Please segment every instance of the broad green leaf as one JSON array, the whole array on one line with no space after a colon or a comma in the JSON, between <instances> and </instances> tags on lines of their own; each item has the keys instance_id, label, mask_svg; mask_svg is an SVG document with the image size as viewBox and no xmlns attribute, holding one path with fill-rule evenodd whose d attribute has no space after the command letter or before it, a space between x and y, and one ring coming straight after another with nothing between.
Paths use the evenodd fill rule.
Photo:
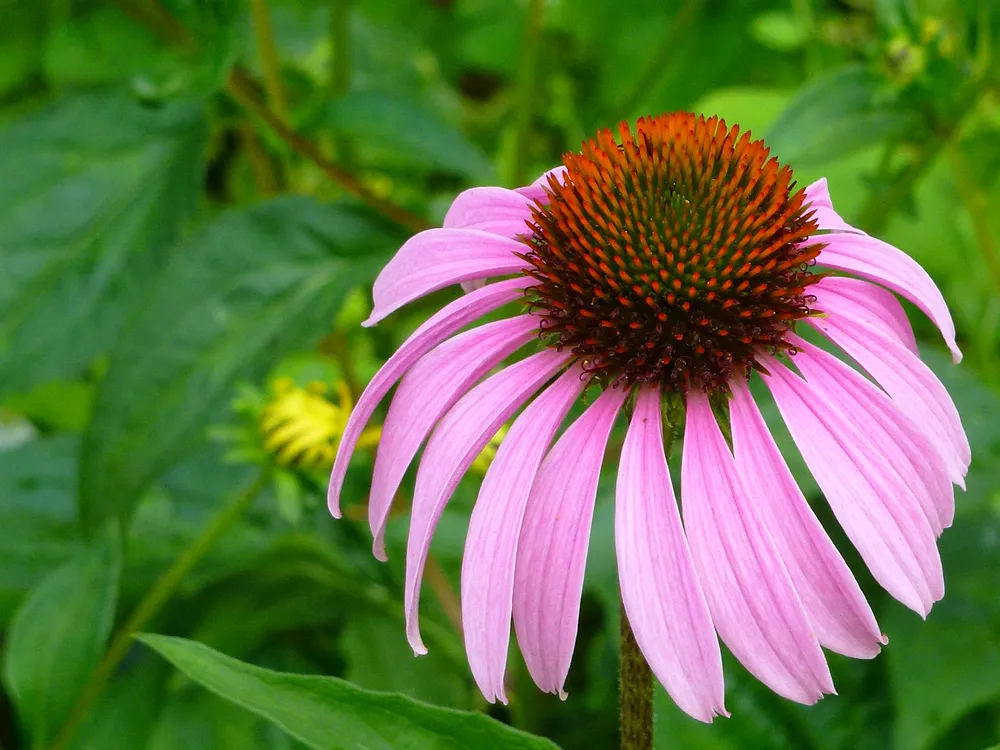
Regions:
<instances>
[{"instance_id":1,"label":"broad green leaf","mask_svg":"<svg viewBox=\"0 0 1000 750\"><path fill-rule=\"evenodd\" d=\"M12 697L22 724L30 738L32 748L44 747L65 718L102 654L113 624L121 567L121 549L117 531L110 527L86 549L45 578L28 597L14 619L5 649L3 667L4 682Z\"/></svg>"},{"instance_id":2,"label":"broad green leaf","mask_svg":"<svg viewBox=\"0 0 1000 750\"><path fill-rule=\"evenodd\" d=\"M928 748L956 722L975 709L995 701L1000 694L1000 643L995 635L1000 631L1000 604L996 596L997 567L996 556L997 540L1000 536L1000 520L994 512L966 515L942 536L941 545L948 586L947 596L935 606L925 622L897 605L880 617L880 624L891 640L887 649L896 716L894 731L895 747L899 750L920 750Z\"/></svg>"},{"instance_id":3,"label":"broad green leaf","mask_svg":"<svg viewBox=\"0 0 1000 750\"><path fill-rule=\"evenodd\" d=\"M0 528L17 532L0 534L0 627L4 627L28 591L80 550L74 503L78 441L67 437L56 437L31 441L12 450L0 452Z\"/></svg>"},{"instance_id":4,"label":"broad green leaf","mask_svg":"<svg viewBox=\"0 0 1000 750\"><path fill-rule=\"evenodd\" d=\"M67 96L0 129L0 265L4 269L0 279L0 391L23 390L43 380L72 377L97 356L107 351L120 327L125 310L148 277L162 265L165 251L177 238L183 223L196 206L205 133L201 107L190 104L146 107L119 91L100 90Z\"/></svg>"},{"instance_id":5,"label":"broad green leaf","mask_svg":"<svg viewBox=\"0 0 1000 750\"><path fill-rule=\"evenodd\" d=\"M237 661L196 642L166 636L146 634L139 638L170 661L189 677L219 695L272 721L314 750L354 750L359 747L374 750L425 750L471 748L514 748L529 750L555 747L551 742L513 729L483 715L432 706L398 695L369 691L337 678L300 675L274 672Z\"/></svg>"},{"instance_id":6,"label":"broad green leaf","mask_svg":"<svg viewBox=\"0 0 1000 750\"><path fill-rule=\"evenodd\" d=\"M47 76L54 84L63 86L104 84L122 80L136 74L165 72L176 66L177 52L169 50L155 32L127 16L125 12L114 4L106 4L78 17L68 18L51 30L47 40L45 55L45 67Z\"/></svg>"},{"instance_id":7,"label":"broad green leaf","mask_svg":"<svg viewBox=\"0 0 1000 750\"><path fill-rule=\"evenodd\" d=\"M782 161L795 167L834 162L874 144L902 136L912 136L918 130L920 121L915 114L897 108L884 92L882 79L867 68L852 66L834 71L816 80L801 91L790 103L768 132L766 139L773 151Z\"/></svg>"},{"instance_id":8,"label":"broad green leaf","mask_svg":"<svg viewBox=\"0 0 1000 750\"><path fill-rule=\"evenodd\" d=\"M148 743L142 746L143 750L218 750L229 748L236 750L300 750L302 746L272 724L186 681L183 686L168 696L159 711L159 720Z\"/></svg>"},{"instance_id":9,"label":"broad green leaf","mask_svg":"<svg viewBox=\"0 0 1000 750\"><path fill-rule=\"evenodd\" d=\"M366 152L367 162L390 167L405 167L446 172L464 176L481 181L488 181L493 175L492 167L487 157L456 129L445 122L432 110L426 109L398 94L384 94L376 92L359 92L346 95L329 103L318 124L336 133L350 136Z\"/></svg>"},{"instance_id":10,"label":"broad green leaf","mask_svg":"<svg viewBox=\"0 0 1000 750\"><path fill-rule=\"evenodd\" d=\"M135 309L113 351L84 442L81 469L81 517L91 530L110 517L127 518L144 489L202 439L205 426L230 401L237 378L259 379L285 352L314 345L329 328L346 293L355 285L372 277L398 239L392 230L365 211L346 205L321 205L311 200L291 197L224 214L178 247L172 260L147 291L144 302Z\"/></svg>"}]
</instances>

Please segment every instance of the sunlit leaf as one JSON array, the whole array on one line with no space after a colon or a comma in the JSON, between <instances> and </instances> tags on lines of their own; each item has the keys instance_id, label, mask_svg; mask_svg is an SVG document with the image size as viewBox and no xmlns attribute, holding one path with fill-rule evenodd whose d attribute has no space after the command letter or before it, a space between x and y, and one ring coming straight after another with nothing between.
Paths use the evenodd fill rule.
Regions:
<instances>
[{"instance_id":1,"label":"sunlit leaf","mask_svg":"<svg viewBox=\"0 0 1000 750\"><path fill-rule=\"evenodd\" d=\"M218 695L268 719L315 750L354 750L362 747L374 750L427 750L469 748L484 748L532 750L555 747L551 742L513 729L483 715L430 706L402 696L365 690L341 679L274 672L237 661L198 643L172 637L146 634L140 639L156 650L188 676Z\"/></svg>"},{"instance_id":2,"label":"sunlit leaf","mask_svg":"<svg viewBox=\"0 0 1000 750\"><path fill-rule=\"evenodd\" d=\"M44 747L67 714L100 658L111 630L116 606L121 565L121 549L117 529L109 528L69 562L46 577L30 594L15 617L4 651L3 672L4 681L12 696L22 723L31 739L31 748Z\"/></svg>"}]
</instances>

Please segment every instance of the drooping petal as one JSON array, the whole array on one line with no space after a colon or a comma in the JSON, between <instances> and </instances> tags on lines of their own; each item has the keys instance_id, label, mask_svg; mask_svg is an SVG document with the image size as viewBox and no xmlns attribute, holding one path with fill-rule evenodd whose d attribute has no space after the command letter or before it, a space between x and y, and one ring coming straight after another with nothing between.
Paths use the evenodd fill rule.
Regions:
<instances>
[{"instance_id":1,"label":"drooping petal","mask_svg":"<svg viewBox=\"0 0 1000 750\"><path fill-rule=\"evenodd\" d=\"M862 366L885 390L899 409L921 428L927 438L946 460L952 481L962 487L971 459L971 450L957 409L942 383L922 361L893 337L887 335L879 325L872 323L862 307L821 283L812 288L819 307L827 316L808 319L811 324L826 335Z\"/></svg>"},{"instance_id":2,"label":"drooping petal","mask_svg":"<svg viewBox=\"0 0 1000 750\"><path fill-rule=\"evenodd\" d=\"M498 282L484 289L453 301L437 312L422 325L399 347L368 384L350 415L339 445L328 488L328 507L334 517L340 518L339 496L352 454L367 423L383 398L407 369L426 353L467 324L521 296L524 288L534 282L524 276Z\"/></svg>"},{"instance_id":3,"label":"drooping petal","mask_svg":"<svg viewBox=\"0 0 1000 750\"><path fill-rule=\"evenodd\" d=\"M515 273L526 267L527 263L515 254L525 252L525 245L517 240L476 229L455 229L437 228L424 231L410 238L383 269L373 286L374 309L363 325L372 326L405 304L429 293L456 283Z\"/></svg>"},{"instance_id":4,"label":"drooping petal","mask_svg":"<svg viewBox=\"0 0 1000 750\"><path fill-rule=\"evenodd\" d=\"M737 378L732 383L733 397L730 403L733 447L737 468L777 549L821 645L839 653L858 658L873 658L885 642L871 609L849 568L814 514L787 466L745 382Z\"/></svg>"},{"instance_id":5,"label":"drooping petal","mask_svg":"<svg viewBox=\"0 0 1000 750\"><path fill-rule=\"evenodd\" d=\"M577 633L585 567L601 464L612 426L627 394L622 388L608 388L595 401L563 434L546 457L532 487L523 520L516 560L513 615L517 638L530 673L539 688L565 697L563 686L570 666Z\"/></svg>"},{"instance_id":6,"label":"drooping petal","mask_svg":"<svg viewBox=\"0 0 1000 750\"><path fill-rule=\"evenodd\" d=\"M494 322L455 336L425 355L404 376L394 396L384 422L375 462L369 502L369 521L374 537L373 552L378 559L385 560L383 532L393 498L406 471L421 444L441 417L468 389L501 361L533 338L538 326L538 320L529 314Z\"/></svg>"},{"instance_id":7,"label":"drooping petal","mask_svg":"<svg viewBox=\"0 0 1000 750\"><path fill-rule=\"evenodd\" d=\"M877 282L907 298L923 311L938 326L952 355L953 363L961 362L962 355L955 340L955 327L947 306L941 293L925 270L914 260L900 250L871 236L844 232L835 232L820 237L826 246L817 258L817 263L822 266L858 275Z\"/></svg>"},{"instance_id":8,"label":"drooping petal","mask_svg":"<svg viewBox=\"0 0 1000 750\"><path fill-rule=\"evenodd\" d=\"M516 192L534 201L543 203L547 203L548 199L548 195L545 190L549 183L550 176L562 183L566 170L566 166L558 166L544 173L530 185L516 189Z\"/></svg>"},{"instance_id":9,"label":"drooping petal","mask_svg":"<svg viewBox=\"0 0 1000 750\"><path fill-rule=\"evenodd\" d=\"M826 277L810 288L810 293L818 297L825 292L835 294L842 299L851 303L853 313L884 334L896 340L914 354L919 355L914 332L904 309L893 293L871 282L843 277ZM816 308L823 313L823 308L816 304Z\"/></svg>"},{"instance_id":10,"label":"drooping petal","mask_svg":"<svg viewBox=\"0 0 1000 750\"><path fill-rule=\"evenodd\" d=\"M916 502L936 535L940 535L947 518L953 517L954 491L943 459L916 424L902 413L888 396L854 369L830 354L792 334L787 339L800 349L795 359L796 365L808 382L815 386L821 398L855 424L864 425L864 435L875 455L880 456L903 481L909 492L899 498L903 502Z\"/></svg>"},{"instance_id":11,"label":"drooping petal","mask_svg":"<svg viewBox=\"0 0 1000 750\"><path fill-rule=\"evenodd\" d=\"M659 387L642 385L622 450L615 497L615 538L622 602L638 644L651 669L680 708L698 720L710 723L716 714L726 715L721 651L704 594L697 579L671 483L664 449Z\"/></svg>"},{"instance_id":12,"label":"drooping petal","mask_svg":"<svg viewBox=\"0 0 1000 750\"><path fill-rule=\"evenodd\" d=\"M718 634L741 663L753 674L781 696L806 704L813 704L825 694L834 692L832 679L821 648L781 558L736 469L735 463L705 395L693 390L688 392L686 425L682 455L682 500L683 518L694 560Z\"/></svg>"},{"instance_id":13,"label":"drooping petal","mask_svg":"<svg viewBox=\"0 0 1000 750\"><path fill-rule=\"evenodd\" d=\"M427 652L420 638L418 615L420 584L426 559L436 525L455 488L472 463L505 421L569 360L570 353L546 349L500 371L467 393L441 420L428 443L419 467L415 486L408 540L404 598L407 634L411 646L418 655Z\"/></svg>"},{"instance_id":14,"label":"drooping petal","mask_svg":"<svg viewBox=\"0 0 1000 750\"><path fill-rule=\"evenodd\" d=\"M820 230L831 231L841 231L862 234L866 234L845 222L835 210L829 192L826 178L821 178L805 188L805 197L810 209L814 214L814 218L818 222ZM818 236L813 238L822 242L822 237Z\"/></svg>"},{"instance_id":15,"label":"drooping petal","mask_svg":"<svg viewBox=\"0 0 1000 750\"><path fill-rule=\"evenodd\" d=\"M470 520L462 564L461 595L465 644L472 673L487 700L506 702L504 679L510 636L516 553L523 515L530 491L542 460L566 414L586 385L587 378L581 368L573 366L531 403L516 420L501 443L484 479Z\"/></svg>"},{"instance_id":16,"label":"drooping petal","mask_svg":"<svg viewBox=\"0 0 1000 750\"><path fill-rule=\"evenodd\" d=\"M530 231L526 223L531 219L531 200L519 192L498 187L478 187L463 191L457 196L448 211L443 222L444 228L461 228L476 229L512 238Z\"/></svg>"},{"instance_id":17,"label":"drooping petal","mask_svg":"<svg viewBox=\"0 0 1000 750\"><path fill-rule=\"evenodd\" d=\"M771 374L763 377L796 444L844 530L879 583L894 597L923 616L943 596L944 586L940 558L936 548L933 531L917 504L901 500L912 496L902 479L874 450L864 434L869 426L864 422L854 423L822 398L819 389L808 383L775 360L766 360L765 365Z\"/></svg>"}]
</instances>

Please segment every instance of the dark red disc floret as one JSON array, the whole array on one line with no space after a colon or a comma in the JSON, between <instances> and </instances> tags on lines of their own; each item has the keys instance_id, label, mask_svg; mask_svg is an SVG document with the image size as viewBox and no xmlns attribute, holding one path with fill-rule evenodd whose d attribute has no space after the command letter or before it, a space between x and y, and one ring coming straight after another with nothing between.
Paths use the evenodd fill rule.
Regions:
<instances>
[{"instance_id":1,"label":"dark red disc floret","mask_svg":"<svg viewBox=\"0 0 1000 750\"><path fill-rule=\"evenodd\" d=\"M784 338L794 322L810 314L808 287L820 278L809 269L823 245L809 239L817 230L801 190L795 190L791 170L770 157L767 146L719 119L676 113L639 120L634 131L623 121L617 138L607 129L583 144L582 152L564 155L565 176L548 180L549 200L534 207L527 273L539 282L528 291L529 303L542 317L543 337L550 345L569 350L605 384L626 385L638 382L660 382L666 391L695 387L708 391L727 391L732 376L749 376L758 355L792 350Z\"/></svg>"}]
</instances>

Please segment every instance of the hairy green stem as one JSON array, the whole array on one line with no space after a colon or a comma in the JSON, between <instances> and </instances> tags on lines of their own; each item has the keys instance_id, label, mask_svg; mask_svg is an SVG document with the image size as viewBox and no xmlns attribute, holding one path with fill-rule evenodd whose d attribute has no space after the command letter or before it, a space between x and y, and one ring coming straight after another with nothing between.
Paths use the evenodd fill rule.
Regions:
<instances>
[{"instance_id":1,"label":"hairy green stem","mask_svg":"<svg viewBox=\"0 0 1000 750\"><path fill-rule=\"evenodd\" d=\"M95 667L88 682L51 745L51 750L63 750L68 746L76 731L98 700L131 646L133 636L146 627L173 597L181 583L234 523L241 518L267 484L269 477L265 471L218 513L202 531L179 555L148 592L114 636L101 662Z\"/></svg>"},{"instance_id":2,"label":"hairy green stem","mask_svg":"<svg viewBox=\"0 0 1000 750\"><path fill-rule=\"evenodd\" d=\"M653 674L639 648L623 605L621 609L619 703L620 715L620 750L653 750Z\"/></svg>"},{"instance_id":3,"label":"hairy green stem","mask_svg":"<svg viewBox=\"0 0 1000 750\"><path fill-rule=\"evenodd\" d=\"M525 25L521 55L514 128L514 141L508 180L511 185L521 185L526 182L537 90L538 67L540 52L543 20L544 0L530 0Z\"/></svg>"}]
</instances>

